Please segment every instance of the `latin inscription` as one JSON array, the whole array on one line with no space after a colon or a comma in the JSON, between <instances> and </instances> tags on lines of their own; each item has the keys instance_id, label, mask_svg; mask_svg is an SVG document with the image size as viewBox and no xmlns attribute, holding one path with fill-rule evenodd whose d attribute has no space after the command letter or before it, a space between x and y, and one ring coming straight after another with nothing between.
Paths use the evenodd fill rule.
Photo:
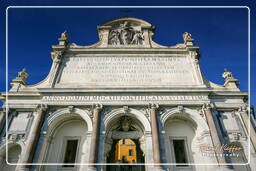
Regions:
<instances>
[{"instance_id":1,"label":"latin inscription","mask_svg":"<svg viewBox=\"0 0 256 171\"><path fill-rule=\"evenodd\" d=\"M202 100L206 100L208 99L207 96L196 95L194 96L186 96L182 95L172 96L128 96L130 95L124 96L107 96L101 95L95 96L91 95L93 96L44 96L42 100L44 102L53 102L51 101L66 102L72 101L79 102L100 102L119 101L163 101L187 101Z\"/></svg>"},{"instance_id":2,"label":"latin inscription","mask_svg":"<svg viewBox=\"0 0 256 171\"><path fill-rule=\"evenodd\" d=\"M117 56L114 57L109 56L105 57L73 57L65 58L63 65L64 65L61 77L59 83L83 83L87 85L114 86L135 86L140 85L145 86L149 85L157 86L162 85L166 86L171 85L180 85L193 84L194 81L191 70L192 67L185 56L173 57L163 57L159 56L153 57L135 57L127 56L123 57Z\"/></svg>"}]
</instances>

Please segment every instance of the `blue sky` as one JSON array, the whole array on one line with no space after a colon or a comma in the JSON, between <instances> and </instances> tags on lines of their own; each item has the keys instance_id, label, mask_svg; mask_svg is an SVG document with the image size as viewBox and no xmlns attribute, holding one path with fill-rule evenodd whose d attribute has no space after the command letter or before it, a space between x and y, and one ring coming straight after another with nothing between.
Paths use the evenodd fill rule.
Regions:
<instances>
[{"instance_id":1,"label":"blue sky","mask_svg":"<svg viewBox=\"0 0 256 171\"><path fill-rule=\"evenodd\" d=\"M195 44L200 46L201 57L200 64L203 75L209 80L218 84L223 84L224 80L221 76L225 67L231 71L236 78L240 80L240 87L241 91L248 91L248 10L245 8L209 8L205 9L193 8L189 9L181 8L177 9L173 8L131 8L129 14L124 14L121 9L114 8L102 9L97 8L69 9L46 9L39 8L35 9L9 9L9 34L8 38L9 44L9 81L14 78L21 69L25 67L30 76L27 80L29 84L34 84L40 81L46 77L50 68L52 62L50 56L51 46L58 43L57 39L64 30L69 31L70 41L80 45L87 45L92 44L98 41L97 29L97 25L111 19L127 15L131 17L139 18L147 21L156 26L155 41L163 45L174 45L178 43L182 43L182 33L186 32L190 32L195 40ZM76 1L72 4L65 0L58 4L54 1L47 1L36 1L37 3L30 1L23 3L25 1L17 1L10 3L7 1L1 3L1 34L0 88L0 92L5 90L5 43L4 11L6 6L13 5L182 5L249 5L252 14L251 57L251 103L255 106L256 102L255 89L256 85L255 76L256 72L255 65L255 30L255 5L236 0L231 3L227 1L218 1L218 3L210 1L206 4L202 1L197 1L193 4L189 4L184 1L177 1L167 4L162 1L156 2L151 0L149 4L138 3L131 4L127 1L119 1L119 4L115 4L91 3L87 2L86 4L81 1Z\"/></svg>"}]
</instances>

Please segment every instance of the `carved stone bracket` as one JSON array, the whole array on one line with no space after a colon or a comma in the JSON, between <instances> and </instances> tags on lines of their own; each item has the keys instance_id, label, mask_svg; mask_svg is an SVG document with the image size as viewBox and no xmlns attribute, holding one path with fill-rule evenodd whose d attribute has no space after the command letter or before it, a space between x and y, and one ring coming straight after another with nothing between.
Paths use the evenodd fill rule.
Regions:
<instances>
[{"instance_id":1,"label":"carved stone bracket","mask_svg":"<svg viewBox=\"0 0 256 171\"><path fill-rule=\"evenodd\" d=\"M180 106L177 106L178 111L181 113L185 112L184 111L184 107L182 105L178 105Z\"/></svg>"},{"instance_id":2,"label":"carved stone bracket","mask_svg":"<svg viewBox=\"0 0 256 171\"><path fill-rule=\"evenodd\" d=\"M123 106L123 109L124 113L128 113L129 111L129 107L127 106Z\"/></svg>"},{"instance_id":3,"label":"carved stone bracket","mask_svg":"<svg viewBox=\"0 0 256 171\"><path fill-rule=\"evenodd\" d=\"M68 106L68 109L70 113L73 113L75 109L75 107L73 106Z\"/></svg>"}]
</instances>

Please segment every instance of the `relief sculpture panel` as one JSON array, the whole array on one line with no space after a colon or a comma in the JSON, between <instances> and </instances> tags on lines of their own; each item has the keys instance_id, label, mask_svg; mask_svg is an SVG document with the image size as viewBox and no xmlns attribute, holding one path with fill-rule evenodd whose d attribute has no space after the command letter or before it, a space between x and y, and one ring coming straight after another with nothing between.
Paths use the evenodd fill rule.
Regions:
<instances>
[{"instance_id":1,"label":"relief sculpture panel","mask_svg":"<svg viewBox=\"0 0 256 171\"><path fill-rule=\"evenodd\" d=\"M137 27L132 25L126 21L125 21L115 28L114 28L110 31L109 40L109 44L112 45L142 45L144 42L144 36L141 30L141 27Z\"/></svg>"}]
</instances>

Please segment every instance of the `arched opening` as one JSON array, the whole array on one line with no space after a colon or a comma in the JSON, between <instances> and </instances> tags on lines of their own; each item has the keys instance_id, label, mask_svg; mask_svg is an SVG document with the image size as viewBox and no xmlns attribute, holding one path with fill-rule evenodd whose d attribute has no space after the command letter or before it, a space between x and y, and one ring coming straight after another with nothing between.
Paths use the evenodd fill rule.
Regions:
<instances>
[{"instance_id":1,"label":"arched opening","mask_svg":"<svg viewBox=\"0 0 256 171\"><path fill-rule=\"evenodd\" d=\"M8 152L8 160L7 158L8 163L12 163L13 164L18 163L20 156L21 152L21 148L20 145L16 144L11 144L13 145L7 145L9 146L8 149L7 154ZM17 166L18 165L11 165L7 164L6 160L6 156L5 149L2 155L1 154L0 165L0 170L7 171L15 171Z\"/></svg>"},{"instance_id":2,"label":"arched opening","mask_svg":"<svg viewBox=\"0 0 256 171\"><path fill-rule=\"evenodd\" d=\"M88 131L86 123L81 117L77 116L75 117L71 117L61 121L62 122L55 123L53 130L48 130L52 133L49 136L49 143L46 154L45 163L63 163L62 165L56 166L45 166L44 170L51 171L56 171L54 170L63 171L61 170L69 171L73 171L78 170L79 166L73 163L84 163L88 161L88 148L89 150L87 139L87 131Z\"/></svg>"},{"instance_id":3,"label":"arched opening","mask_svg":"<svg viewBox=\"0 0 256 171\"><path fill-rule=\"evenodd\" d=\"M133 165L133 163L145 163L145 156L142 148L144 145L144 132L142 124L135 118L131 116L126 115L122 115L111 122L109 126L106 138L105 148L106 162L109 163L121 163L127 165L108 165L106 169L108 171L130 170L131 171L144 171L145 169L144 165Z\"/></svg>"},{"instance_id":4,"label":"arched opening","mask_svg":"<svg viewBox=\"0 0 256 171\"><path fill-rule=\"evenodd\" d=\"M171 170L178 170L182 169L189 170L193 170L192 166L188 164L190 163L194 163L194 159L192 151L194 142L195 140L197 125L196 124L192 119L184 117L179 115L174 115L167 120L164 126L165 132L165 142L167 161L169 163L173 163L176 165L169 166Z\"/></svg>"}]
</instances>

